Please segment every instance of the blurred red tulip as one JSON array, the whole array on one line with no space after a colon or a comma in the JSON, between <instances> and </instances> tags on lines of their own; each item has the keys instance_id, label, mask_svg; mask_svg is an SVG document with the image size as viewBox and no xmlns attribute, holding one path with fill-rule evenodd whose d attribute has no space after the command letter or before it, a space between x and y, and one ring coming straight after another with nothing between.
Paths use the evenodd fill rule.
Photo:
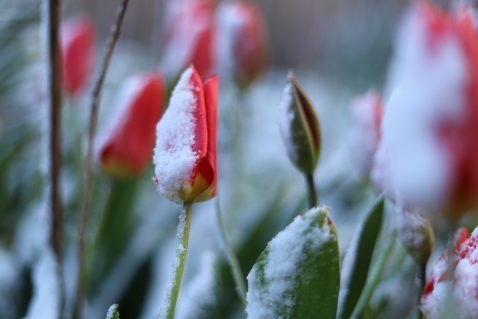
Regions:
<instances>
[{"instance_id":1,"label":"blurred red tulip","mask_svg":"<svg viewBox=\"0 0 478 319\"><path fill-rule=\"evenodd\" d=\"M214 27L214 14L215 6L213 1L209 0L184 0L182 1L171 1L168 9L166 42L161 65L168 79L176 79L183 70L189 65L193 64L201 77L205 78L212 75L215 72L213 50L215 30Z\"/></svg>"},{"instance_id":2,"label":"blurred red tulip","mask_svg":"<svg viewBox=\"0 0 478 319\"><path fill-rule=\"evenodd\" d=\"M119 103L115 117L111 120L110 127L99 144L99 160L104 171L113 177L130 177L139 175L150 163L155 140L155 127L163 112L165 99L165 85L162 75L157 72L147 74L137 75L125 82L120 90Z\"/></svg>"},{"instance_id":3,"label":"blurred red tulip","mask_svg":"<svg viewBox=\"0 0 478 319\"><path fill-rule=\"evenodd\" d=\"M478 228L474 231L469 239L467 239L468 233L466 229L462 228L456 234L454 238L431 271L421 299L421 310L427 319L457 318L470 319L477 318L478 310L478 247Z\"/></svg>"},{"instance_id":4,"label":"blurred red tulip","mask_svg":"<svg viewBox=\"0 0 478 319\"><path fill-rule=\"evenodd\" d=\"M95 29L93 21L89 18L85 16L79 16L70 19L64 22L61 27L60 39L62 66L62 80L65 93L71 96L75 97L84 89L93 70L95 61L96 44Z\"/></svg>"},{"instance_id":5,"label":"blurred red tulip","mask_svg":"<svg viewBox=\"0 0 478 319\"><path fill-rule=\"evenodd\" d=\"M455 220L461 217L463 213L475 207L478 203L478 149L476 142L478 135L478 45L472 17L468 11L463 10L448 14L427 3L418 3L407 17L398 38L395 56L389 76L388 88L391 93L383 120L381 142L375 157L375 163L372 175L375 184L382 188L388 196L400 205L413 206L430 211L443 211L448 219Z\"/></svg>"},{"instance_id":6,"label":"blurred red tulip","mask_svg":"<svg viewBox=\"0 0 478 319\"><path fill-rule=\"evenodd\" d=\"M215 196L217 180L216 153L218 81L217 75L203 82L195 68L191 66L182 75L172 94L169 106L157 127L157 136L155 152L153 160L156 168L154 180L157 185L159 192L169 199L175 202L196 202L205 201Z\"/></svg>"},{"instance_id":7,"label":"blurred red tulip","mask_svg":"<svg viewBox=\"0 0 478 319\"><path fill-rule=\"evenodd\" d=\"M251 83L263 70L266 62L267 50L265 31L262 17L257 7L252 4L241 2L225 2L220 5L217 13L218 19L218 56L221 69L233 79L239 86L244 87Z\"/></svg>"},{"instance_id":8,"label":"blurred red tulip","mask_svg":"<svg viewBox=\"0 0 478 319\"><path fill-rule=\"evenodd\" d=\"M353 159L356 163L358 172L361 178L367 179L373 166L373 157L378 147L380 140L380 128L382 117L382 111L380 97L376 92L371 91L363 95L356 97L352 100L351 105L352 122L351 127L351 151Z\"/></svg>"}]
</instances>

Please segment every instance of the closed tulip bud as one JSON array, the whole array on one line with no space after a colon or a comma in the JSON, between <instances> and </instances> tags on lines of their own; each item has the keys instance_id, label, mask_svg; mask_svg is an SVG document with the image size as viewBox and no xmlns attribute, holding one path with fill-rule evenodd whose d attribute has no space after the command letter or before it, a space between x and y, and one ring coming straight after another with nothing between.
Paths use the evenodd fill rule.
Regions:
<instances>
[{"instance_id":1,"label":"closed tulip bud","mask_svg":"<svg viewBox=\"0 0 478 319\"><path fill-rule=\"evenodd\" d=\"M432 270L430 274L421 299L421 310L427 319L446 319L450 318L471 319L477 318L478 310L478 293L478 228L474 230L470 238L467 240L467 230L463 228L459 230Z\"/></svg>"},{"instance_id":2,"label":"closed tulip bud","mask_svg":"<svg viewBox=\"0 0 478 319\"><path fill-rule=\"evenodd\" d=\"M382 111L380 97L377 93L370 91L364 95L354 98L351 103L351 113L352 117L351 130L351 156L356 165L358 173L361 178L368 179L371 170L373 165L373 158L380 141L380 128L382 117Z\"/></svg>"},{"instance_id":3,"label":"closed tulip bud","mask_svg":"<svg viewBox=\"0 0 478 319\"><path fill-rule=\"evenodd\" d=\"M162 59L161 66L166 75L167 79L176 79L182 71L190 65L194 65L197 71L202 78L210 76L215 72L214 65L215 58L214 55L215 25L214 16L215 4L210 0L185 0L181 1L173 1L169 2L166 31L166 41Z\"/></svg>"},{"instance_id":4,"label":"closed tulip bud","mask_svg":"<svg viewBox=\"0 0 478 319\"><path fill-rule=\"evenodd\" d=\"M407 211L397 206L395 207L396 213L396 226L398 237L402 244L412 257L414 258L418 265L426 265L427 262L433 250L434 244L434 237L433 230L429 221L429 220L422 216L416 211Z\"/></svg>"},{"instance_id":5,"label":"closed tulip bud","mask_svg":"<svg viewBox=\"0 0 478 319\"><path fill-rule=\"evenodd\" d=\"M157 125L157 135L156 146L153 160L155 165L155 175L154 180L160 193L172 201L177 202L196 202L205 201L215 196L217 181L216 154L218 78L214 76L203 82L195 68L191 65L181 76L172 94L169 105L162 119Z\"/></svg>"},{"instance_id":6,"label":"closed tulip bud","mask_svg":"<svg viewBox=\"0 0 478 319\"><path fill-rule=\"evenodd\" d=\"M281 134L288 155L293 164L303 173L309 175L313 174L317 164L320 152L321 142L321 136L319 123L311 102L297 82L291 71L288 76L288 81L283 92L280 108L279 122Z\"/></svg>"},{"instance_id":7,"label":"closed tulip bud","mask_svg":"<svg viewBox=\"0 0 478 319\"><path fill-rule=\"evenodd\" d=\"M251 83L263 70L265 66L267 53L267 45L264 25L262 17L258 9L255 5L243 2L224 2L220 6L217 12L218 22L218 57L221 70L235 82L239 87L245 87Z\"/></svg>"},{"instance_id":8,"label":"closed tulip bud","mask_svg":"<svg viewBox=\"0 0 478 319\"><path fill-rule=\"evenodd\" d=\"M85 16L71 18L61 25L60 36L62 82L65 93L71 96L76 97L84 89L87 84L94 67L95 59L96 44L95 27L93 21L89 18Z\"/></svg>"},{"instance_id":9,"label":"closed tulip bud","mask_svg":"<svg viewBox=\"0 0 478 319\"><path fill-rule=\"evenodd\" d=\"M98 150L99 161L103 170L111 176L117 178L138 176L150 164L155 138L155 127L163 112L165 100L165 85L162 75L157 72L147 74L137 75L126 81L121 87L115 116L112 117L108 128L100 140Z\"/></svg>"},{"instance_id":10,"label":"closed tulip bud","mask_svg":"<svg viewBox=\"0 0 478 319\"><path fill-rule=\"evenodd\" d=\"M374 183L384 190L387 196L401 206L414 206L426 211L441 212L451 221L457 221L464 213L478 206L478 148L476 143L478 135L478 44L472 15L467 11L461 10L448 14L426 2L418 2L405 19L398 37L395 54L388 80L388 91L392 93L386 104L382 125L381 141L374 160L374 168L371 175Z\"/></svg>"}]
</instances>

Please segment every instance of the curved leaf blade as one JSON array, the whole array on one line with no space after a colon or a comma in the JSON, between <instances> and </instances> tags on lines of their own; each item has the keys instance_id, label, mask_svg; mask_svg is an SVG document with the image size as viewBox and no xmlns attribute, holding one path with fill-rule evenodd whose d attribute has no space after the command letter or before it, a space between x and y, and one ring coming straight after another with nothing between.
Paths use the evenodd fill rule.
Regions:
<instances>
[{"instance_id":1,"label":"curved leaf blade","mask_svg":"<svg viewBox=\"0 0 478 319\"><path fill-rule=\"evenodd\" d=\"M381 229L384 209L384 198L380 197L373 205L351 243L348 251L345 257L343 264L341 287L339 299L339 306L337 319L345 319L350 317L359 299L367 278L374 249L379 234Z\"/></svg>"}]
</instances>

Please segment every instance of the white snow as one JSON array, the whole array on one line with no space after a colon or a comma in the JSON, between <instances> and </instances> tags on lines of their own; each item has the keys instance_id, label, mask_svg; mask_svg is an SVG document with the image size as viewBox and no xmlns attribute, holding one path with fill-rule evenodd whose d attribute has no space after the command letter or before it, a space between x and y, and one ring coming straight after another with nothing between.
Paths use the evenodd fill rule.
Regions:
<instances>
[{"instance_id":1,"label":"white snow","mask_svg":"<svg viewBox=\"0 0 478 319\"><path fill-rule=\"evenodd\" d=\"M279 119L278 119L281 136L285 146L287 154L291 159L294 163L298 158L297 149L292 137L292 124L295 119L295 114L292 108L294 101L294 89L293 85L291 81L287 81L287 83L283 91L282 96L279 107Z\"/></svg>"},{"instance_id":2,"label":"white snow","mask_svg":"<svg viewBox=\"0 0 478 319\"><path fill-rule=\"evenodd\" d=\"M161 65L161 69L165 74L166 78L172 79L176 77L191 60L199 38L201 34L211 27L212 18L207 10L197 10L198 5L193 5L186 3L194 1L184 0L182 1L168 1L167 6L167 24L169 24L166 29L170 32L170 37L167 42L162 56ZM211 52L214 49L210 48Z\"/></svg>"},{"instance_id":3,"label":"white snow","mask_svg":"<svg viewBox=\"0 0 478 319\"><path fill-rule=\"evenodd\" d=\"M110 306L108 310L106 315L106 319L112 319L114 314L115 314L115 311L117 311L118 305L116 304L114 304Z\"/></svg>"},{"instance_id":4,"label":"white snow","mask_svg":"<svg viewBox=\"0 0 478 319\"><path fill-rule=\"evenodd\" d=\"M155 176L158 182L158 191L167 198L175 202L181 202L180 194L186 191L190 179L191 173L198 159L199 154L195 154L193 150L193 146L195 142L195 137L194 133L196 125L196 120L193 115L197 101L193 91L197 89L190 84L190 80L193 72L192 68L188 68L182 75L171 97L170 104L162 118L159 122L156 129L157 137L153 160L155 167Z\"/></svg>"},{"instance_id":5,"label":"white snow","mask_svg":"<svg viewBox=\"0 0 478 319\"><path fill-rule=\"evenodd\" d=\"M33 273L33 285L34 289L33 293L33 297L30 303L27 314L25 318L38 319L44 319L59 318L60 304L60 285L58 265L51 249L45 248L42 255L34 266Z\"/></svg>"},{"instance_id":6,"label":"white snow","mask_svg":"<svg viewBox=\"0 0 478 319\"><path fill-rule=\"evenodd\" d=\"M440 143L436 130L440 123L456 123L461 120L464 113L463 93L467 78L465 59L460 45L451 32L441 34L431 51L426 39L428 30L423 17L418 12L411 12L405 20L398 37L396 51L388 81L388 92L392 94L386 104L385 114L382 122L382 139L374 160L374 167L372 171L372 179L379 189L383 188L387 195L401 205L413 205L424 208L437 209L446 197L451 175L449 158L445 146Z\"/></svg>"},{"instance_id":7,"label":"white snow","mask_svg":"<svg viewBox=\"0 0 478 319\"><path fill-rule=\"evenodd\" d=\"M375 91L370 91L365 94L354 98L351 103L351 110L352 120L350 134L350 144L351 157L356 165L359 177L367 179L372 168L373 161L373 157L380 141L380 129L381 113L379 95Z\"/></svg>"},{"instance_id":8,"label":"white snow","mask_svg":"<svg viewBox=\"0 0 478 319\"><path fill-rule=\"evenodd\" d=\"M221 73L221 78L230 79L233 74L234 70L237 66L235 63L234 54L235 56L234 47L234 41L237 37L237 33L240 32L246 18L237 3L224 2L219 5L216 16L218 26L216 46L216 50L218 53L219 69Z\"/></svg>"},{"instance_id":9,"label":"white snow","mask_svg":"<svg viewBox=\"0 0 478 319\"><path fill-rule=\"evenodd\" d=\"M425 242L429 240L428 235L427 229L432 227L431 226L428 221L420 215L419 211L407 211L403 209L399 206L395 206L396 228L398 236L403 245L408 249L411 249L418 252L423 250L423 245L428 243Z\"/></svg>"},{"instance_id":10,"label":"white snow","mask_svg":"<svg viewBox=\"0 0 478 319\"><path fill-rule=\"evenodd\" d=\"M311 227L311 219L315 218L318 212L326 208L315 207L310 210L303 216L297 216L291 224L284 230L274 237L272 241L268 244L268 254L265 261L264 274L264 278L267 284L262 286L259 276L257 263L253 268L247 277L249 284L247 299L248 304L246 310L249 319L264 318L289 318L292 310L295 304L295 300L292 293L295 288L296 277L301 274L301 265L306 257L304 249L319 250L322 245L330 239L331 234L330 229L326 222L321 228L315 227ZM278 317L272 308L280 308L285 317Z\"/></svg>"}]
</instances>

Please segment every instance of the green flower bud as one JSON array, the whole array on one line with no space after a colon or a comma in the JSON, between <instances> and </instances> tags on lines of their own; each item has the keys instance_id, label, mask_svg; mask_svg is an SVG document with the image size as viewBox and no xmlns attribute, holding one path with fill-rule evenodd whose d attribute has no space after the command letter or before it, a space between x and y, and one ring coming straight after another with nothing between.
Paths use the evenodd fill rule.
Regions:
<instances>
[{"instance_id":1,"label":"green flower bud","mask_svg":"<svg viewBox=\"0 0 478 319\"><path fill-rule=\"evenodd\" d=\"M432 227L428 219L422 216L416 211L410 212L396 206L397 220L396 227L399 240L408 252L420 266L426 264L433 250L434 244L434 236Z\"/></svg>"},{"instance_id":2,"label":"green flower bud","mask_svg":"<svg viewBox=\"0 0 478 319\"><path fill-rule=\"evenodd\" d=\"M292 72L289 72L288 81L284 89L280 106L280 116L279 120L281 135L288 155L293 164L303 173L309 175L313 174L319 158L321 143L320 125L312 104L302 88L298 84Z\"/></svg>"}]
</instances>

